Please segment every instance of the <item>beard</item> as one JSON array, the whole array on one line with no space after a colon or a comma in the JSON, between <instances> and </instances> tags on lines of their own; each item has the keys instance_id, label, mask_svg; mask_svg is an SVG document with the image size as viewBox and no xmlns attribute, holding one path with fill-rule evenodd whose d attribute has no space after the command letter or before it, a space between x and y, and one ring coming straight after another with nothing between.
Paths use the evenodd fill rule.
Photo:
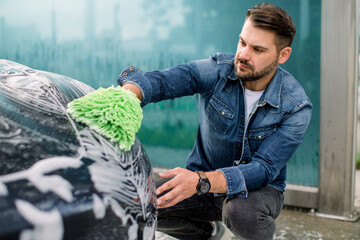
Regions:
<instances>
[{"instance_id":1,"label":"beard","mask_svg":"<svg viewBox=\"0 0 360 240\"><path fill-rule=\"evenodd\" d=\"M256 72L255 70L254 72L254 66L248 63L248 61L240 58L241 59L235 59L234 62L235 75L244 81L255 81L260 79L266 76L272 72L273 70L277 68L278 64L277 60L278 58L277 56L274 61L265 67L261 70ZM251 73L246 74L241 71L243 70L239 68L239 70L237 67L237 63L240 63L248 67L248 69L252 71Z\"/></svg>"}]
</instances>

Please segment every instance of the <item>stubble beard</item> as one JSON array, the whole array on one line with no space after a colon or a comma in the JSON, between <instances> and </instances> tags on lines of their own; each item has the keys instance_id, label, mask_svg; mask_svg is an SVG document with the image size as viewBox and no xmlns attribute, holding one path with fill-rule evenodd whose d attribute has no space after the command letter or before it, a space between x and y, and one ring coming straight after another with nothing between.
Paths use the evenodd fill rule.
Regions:
<instances>
[{"instance_id":1,"label":"stubble beard","mask_svg":"<svg viewBox=\"0 0 360 240\"><path fill-rule=\"evenodd\" d=\"M235 59L234 62L235 68L234 66L235 71L235 75L244 81L248 81L248 82L252 81L256 81L266 76L272 72L273 70L277 68L278 64L277 60L278 58L276 57L274 61L260 71L256 72L254 70L254 66L248 63L248 61L243 59ZM244 65L248 67L252 72L253 73L244 74L241 69L237 67L237 65L239 62Z\"/></svg>"}]
</instances>

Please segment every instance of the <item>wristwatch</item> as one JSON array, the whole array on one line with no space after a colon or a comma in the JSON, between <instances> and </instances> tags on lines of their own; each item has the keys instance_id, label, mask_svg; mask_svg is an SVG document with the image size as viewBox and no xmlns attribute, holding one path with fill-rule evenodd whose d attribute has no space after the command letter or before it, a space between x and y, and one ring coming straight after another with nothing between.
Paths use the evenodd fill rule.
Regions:
<instances>
[{"instance_id":1,"label":"wristwatch","mask_svg":"<svg viewBox=\"0 0 360 240\"><path fill-rule=\"evenodd\" d=\"M210 191L211 185L206 175L203 171L199 171L195 172L199 175L199 182L196 188L197 190L197 194L199 195L207 193Z\"/></svg>"}]
</instances>

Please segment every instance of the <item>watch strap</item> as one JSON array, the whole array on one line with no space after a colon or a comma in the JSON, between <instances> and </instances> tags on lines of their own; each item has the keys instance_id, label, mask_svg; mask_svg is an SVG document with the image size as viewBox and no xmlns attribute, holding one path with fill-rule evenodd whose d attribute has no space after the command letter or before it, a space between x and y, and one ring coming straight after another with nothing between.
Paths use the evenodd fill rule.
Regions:
<instances>
[{"instance_id":1,"label":"watch strap","mask_svg":"<svg viewBox=\"0 0 360 240\"><path fill-rule=\"evenodd\" d=\"M211 187L210 182L206 175L203 171L199 171L195 172L199 175L199 182L196 188L198 196L209 192Z\"/></svg>"},{"instance_id":2,"label":"watch strap","mask_svg":"<svg viewBox=\"0 0 360 240\"><path fill-rule=\"evenodd\" d=\"M202 180L208 180L207 176L206 175L203 171L196 171L196 172Z\"/></svg>"}]
</instances>

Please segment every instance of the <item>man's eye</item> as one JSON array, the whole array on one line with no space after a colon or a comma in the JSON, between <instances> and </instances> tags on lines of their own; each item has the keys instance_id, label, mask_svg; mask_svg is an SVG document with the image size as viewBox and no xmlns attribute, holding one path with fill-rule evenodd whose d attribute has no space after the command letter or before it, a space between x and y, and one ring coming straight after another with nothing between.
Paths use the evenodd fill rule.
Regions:
<instances>
[{"instance_id":1,"label":"man's eye","mask_svg":"<svg viewBox=\"0 0 360 240\"><path fill-rule=\"evenodd\" d=\"M265 51L262 49L255 48L255 50L254 48L255 52L261 53Z\"/></svg>"}]
</instances>

